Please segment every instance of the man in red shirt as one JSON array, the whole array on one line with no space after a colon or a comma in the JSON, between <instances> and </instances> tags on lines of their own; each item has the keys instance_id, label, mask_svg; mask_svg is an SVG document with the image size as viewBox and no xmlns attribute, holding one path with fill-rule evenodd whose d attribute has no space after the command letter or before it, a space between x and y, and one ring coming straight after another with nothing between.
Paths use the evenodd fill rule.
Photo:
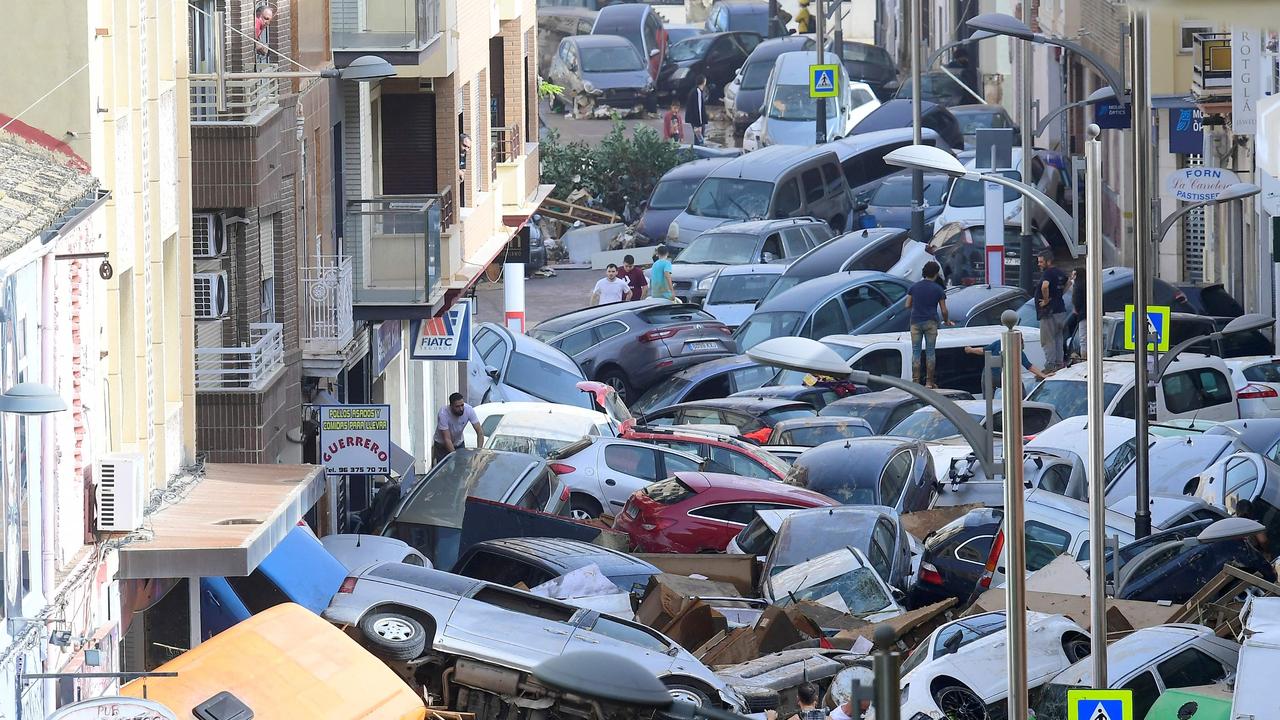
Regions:
<instances>
[{"instance_id":1,"label":"man in red shirt","mask_svg":"<svg viewBox=\"0 0 1280 720\"><path fill-rule=\"evenodd\" d=\"M629 254L624 256L622 268L620 275L628 284L631 293L629 300L641 300L644 296L644 291L648 284L646 277L646 273L641 269L635 266L633 256Z\"/></svg>"},{"instance_id":2,"label":"man in red shirt","mask_svg":"<svg viewBox=\"0 0 1280 720\"><path fill-rule=\"evenodd\" d=\"M274 9L269 3L258 4L255 10L254 29L254 37L257 44L256 53L257 62L265 64L271 61L269 44L269 27L274 15Z\"/></svg>"}]
</instances>

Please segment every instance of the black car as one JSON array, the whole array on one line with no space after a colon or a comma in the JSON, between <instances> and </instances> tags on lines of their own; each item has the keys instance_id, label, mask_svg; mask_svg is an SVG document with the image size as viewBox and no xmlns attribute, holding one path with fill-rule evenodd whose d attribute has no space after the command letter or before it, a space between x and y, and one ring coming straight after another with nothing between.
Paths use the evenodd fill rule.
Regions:
<instances>
[{"instance_id":1,"label":"black car","mask_svg":"<svg viewBox=\"0 0 1280 720\"><path fill-rule=\"evenodd\" d=\"M740 436L761 443L767 441L775 424L784 420L802 417L810 417L817 414L811 404L775 398L749 396L705 400L683 403L646 413L637 419L637 424L652 426L687 425L726 425L736 427Z\"/></svg>"},{"instance_id":2,"label":"black car","mask_svg":"<svg viewBox=\"0 0 1280 720\"><path fill-rule=\"evenodd\" d=\"M882 272L856 270L844 272L835 272L803 283L780 294L761 301L749 318L734 331L734 339L740 352L745 352L760 342L777 337L799 336L816 340L831 335L906 331L908 327L907 289L911 286L904 278Z\"/></svg>"},{"instance_id":3,"label":"black car","mask_svg":"<svg viewBox=\"0 0 1280 720\"><path fill-rule=\"evenodd\" d=\"M1133 303L1133 272L1131 268L1117 266L1106 268L1103 273L1103 312L1123 311L1126 304ZM1169 306L1172 312L1194 313L1195 309L1188 301L1186 295L1175 286L1159 278L1153 278L1152 283L1153 290L1150 304ZM1029 327L1039 327L1039 322L1032 299L1028 300L1019 310L1019 325Z\"/></svg>"},{"instance_id":4,"label":"black car","mask_svg":"<svg viewBox=\"0 0 1280 720\"><path fill-rule=\"evenodd\" d=\"M779 422L775 426L765 449L773 449L769 446L813 447L829 442L856 437L872 437L874 433L869 423L862 418L844 417L819 417L798 418Z\"/></svg>"},{"instance_id":5,"label":"black car","mask_svg":"<svg viewBox=\"0 0 1280 720\"><path fill-rule=\"evenodd\" d=\"M625 553L591 543L561 538L531 538L525 537L488 540L475 544L462 554L451 572L455 574L508 586L522 584L527 588L532 588L576 570L593 565L623 592L634 592L645 588L650 577L661 572L656 566Z\"/></svg>"},{"instance_id":6,"label":"black car","mask_svg":"<svg viewBox=\"0 0 1280 720\"><path fill-rule=\"evenodd\" d=\"M661 97L674 97L683 103L693 88L695 77L706 77L708 100L714 100L723 95L724 89L734 78L737 71L761 40L761 36L753 32L720 32L703 34L679 42L670 46L656 86Z\"/></svg>"},{"instance_id":7,"label":"black car","mask_svg":"<svg viewBox=\"0 0 1280 720\"><path fill-rule=\"evenodd\" d=\"M988 284L975 284L964 286L953 286L947 289L946 301L950 318L957 326L964 327L995 326L1000 324L1001 315L1007 310L1017 311L1030 297L1019 287L1005 286L995 286Z\"/></svg>"},{"instance_id":8,"label":"black car","mask_svg":"<svg viewBox=\"0 0 1280 720\"><path fill-rule=\"evenodd\" d=\"M1198 314L1227 318L1239 317L1244 314L1244 307L1226 291L1224 285L1220 283L1184 283L1177 286L1185 295L1189 304L1193 307Z\"/></svg>"},{"instance_id":9,"label":"black car","mask_svg":"<svg viewBox=\"0 0 1280 720\"><path fill-rule=\"evenodd\" d=\"M738 132L742 131L760 116L760 109L764 103L764 92L777 57L784 53L812 50L816 44L812 38L805 36L787 36L762 41L755 47L738 70L735 79L736 89L725 97L726 112L731 116Z\"/></svg>"},{"instance_id":10,"label":"black car","mask_svg":"<svg viewBox=\"0 0 1280 720\"><path fill-rule=\"evenodd\" d=\"M821 493L843 504L856 505L885 505L902 513L929 509L936 494L934 464L927 445L921 441L901 438L879 437L866 437L829 442L807 450L794 461L784 482Z\"/></svg>"},{"instance_id":11,"label":"black car","mask_svg":"<svg viewBox=\"0 0 1280 720\"><path fill-rule=\"evenodd\" d=\"M735 355L728 357L704 362L676 373L655 385L642 395L631 407L632 413L638 415L682 402L729 397L736 392L753 390L767 383L777 375L777 368L760 364L744 355Z\"/></svg>"},{"instance_id":12,"label":"black car","mask_svg":"<svg viewBox=\"0 0 1280 720\"><path fill-rule=\"evenodd\" d=\"M806 403L813 407L816 412L842 396L837 390L831 387L820 385L773 385L754 389L740 391L731 395L730 397L774 398Z\"/></svg>"},{"instance_id":13,"label":"black car","mask_svg":"<svg viewBox=\"0 0 1280 720\"><path fill-rule=\"evenodd\" d=\"M898 89L898 70L892 58L886 50L875 45L851 41L844 41L840 53L843 67L846 74L847 80L863 82L870 86L876 97L882 101L889 100Z\"/></svg>"},{"instance_id":14,"label":"black car","mask_svg":"<svg viewBox=\"0 0 1280 720\"><path fill-rule=\"evenodd\" d=\"M1259 549L1254 538L1202 541L1196 537L1182 540L1166 542L1155 546L1121 566L1116 581L1115 599L1156 602L1163 601L1180 604L1188 600L1220 573L1224 566L1230 564L1270 582L1275 582L1277 577L1274 568Z\"/></svg>"},{"instance_id":15,"label":"black car","mask_svg":"<svg viewBox=\"0 0 1280 720\"><path fill-rule=\"evenodd\" d=\"M1203 519L1182 524L1166 530L1154 533L1144 538L1138 539L1119 548L1119 566L1122 567L1155 546L1174 541L1180 541L1195 537L1216 520L1210 519ZM1107 548L1104 552L1107 580L1112 580L1116 564L1111 549Z\"/></svg>"},{"instance_id":16,"label":"black car","mask_svg":"<svg viewBox=\"0 0 1280 720\"><path fill-rule=\"evenodd\" d=\"M787 29L777 17L770 18L769 3L762 0L719 0L710 7L704 26L707 32L720 32L735 31L752 32L767 38L778 37L787 35Z\"/></svg>"},{"instance_id":17,"label":"black car","mask_svg":"<svg viewBox=\"0 0 1280 720\"><path fill-rule=\"evenodd\" d=\"M928 249L940 266L948 285L959 286L978 284L987 281L985 236L986 228L982 222L951 222L938 229L930 240ZM1004 277L1009 281L1017 281L1021 264L1021 225L1004 225ZM1034 230L1031 235L1031 254L1033 258L1051 249L1050 243L1042 233Z\"/></svg>"},{"instance_id":18,"label":"black car","mask_svg":"<svg viewBox=\"0 0 1280 720\"><path fill-rule=\"evenodd\" d=\"M942 71L932 71L923 74L921 78L922 91L920 96L922 100L949 107L966 105L978 100L949 74ZM897 91L895 98L909 100L913 97L914 87L912 82L908 79Z\"/></svg>"},{"instance_id":19,"label":"black car","mask_svg":"<svg viewBox=\"0 0 1280 720\"><path fill-rule=\"evenodd\" d=\"M948 523L926 537L916 578L908 593L908 607L916 608L955 597L963 604L971 596L984 569L994 538L1001 529L1003 515L999 508L975 508Z\"/></svg>"},{"instance_id":20,"label":"black car","mask_svg":"<svg viewBox=\"0 0 1280 720\"><path fill-rule=\"evenodd\" d=\"M850 134L855 135L885 130L912 126L912 109L910 100L895 99L883 104L858 123ZM932 102L921 100L921 126L934 130L943 141L954 151L962 151L965 147L964 134L958 121L945 106Z\"/></svg>"},{"instance_id":21,"label":"black car","mask_svg":"<svg viewBox=\"0 0 1280 720\"><path fill-rule=\"evenodd\" d=\"M826 406L819 414L824 417L857 417L865 419L872 427L877 435L884 433L916 410L924 406L923 402L906 392L896 389L878 391L854 395L836 401ZM946 389L935 391L953 400L971 400L975 397L969 392Z\"/></svg>"},{"instance_id":22,"label":"black car","mask_svg":"<svg viewBox=\"0 0 1280 720\"><path fill-rule=\"evenodd\" d=\"M761 304L804 282L836 272L857 269L884 271L900 258L902 242L910 239L907 231L894 228L878 228L861 230L840 235L819 245L793 261L761 300ZM881 262L892 256L892 262ZM898 254L893 256L895 246Z\"/></svg>"},{"instance_id":23,"label":"black car","mask_svg":"<svg viewBox=\"0 0 1280 720\"><path fill-rule=\"evenodd\" d=\"M844 547L856 548L864 554L884 582L896 588L902 588L911 571L911 553L909 536L901 524L899 514L891 508L872 505L847 505L802 510L790 515L783 520L771 544L761 575L766 578Z\"/></svg>"},{"instance_id":24,"label":"black car","mask_svg":"<svg viewBox=\"0 0 1280 720\"><path fill-rule=\"evenodd\" d=\"M644 209L636 227L636 232L656 244L665 238L670 224L688 205L689 199L702 181L729 158L698 159L678 165L664 174L655 186L649 198L644 205Z\"/></svg>"}]
</instances>

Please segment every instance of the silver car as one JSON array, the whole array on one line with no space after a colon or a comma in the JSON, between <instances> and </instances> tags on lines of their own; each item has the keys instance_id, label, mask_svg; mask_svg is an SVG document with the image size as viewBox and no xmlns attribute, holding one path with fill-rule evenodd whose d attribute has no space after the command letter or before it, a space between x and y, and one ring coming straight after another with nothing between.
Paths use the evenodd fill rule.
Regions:
<instances>
[{"instance_id":1,"label":"silver car","mask_svg":"<svg viewBox=\"0 0 1280 720\"><path fill-rule=\"evenodd\" d=\"M571 516L580 521L618 512L634 492L656 481L668 478L676 472L700 470L703 459L695 454L659 447L655 445L617 438L587 436L555 452L551 466L562 482L569 486Z\"/></svg>"},{"instance_id":2,"label":"silver car","mask_svg":"<svg viewBox=\"0 0 1280 720\"><path fill-rule=\"evenodd\" d=\"M522 708L539 693L555 702L572 702L539 685L529 672L543 661L577 649L619 653L661 679L676 699L744 711L743 698L674 641L645 626L508 587L402 563L385 563L372 566L346 580L322 615L330 622L353 629L358 640L380 657L390 661L427 660L430 678L445 672L449 682L428 689L450 707L469 712L472 707L488 707L487 717L507 717L506 698L519 694ZM473 701L471 690L495 696Z\"/></svg>"}]
</instances>

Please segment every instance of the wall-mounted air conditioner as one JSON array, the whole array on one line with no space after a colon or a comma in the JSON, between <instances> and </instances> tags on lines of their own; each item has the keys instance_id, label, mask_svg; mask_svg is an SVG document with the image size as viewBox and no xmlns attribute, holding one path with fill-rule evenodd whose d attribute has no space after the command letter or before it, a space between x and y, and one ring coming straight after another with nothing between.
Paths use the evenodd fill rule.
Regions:
<instances>
[{"instance_id":1,"label":"wall-mounted air conditioner","mask_svg":"<svg viewBox=\"0 0 1280 720\"><path fill-rule=\"evenodd\" d=\"M223 256L227 251L227 233L225 219L221 213L193 213L193 258L215 258Z\"/></svg>"},{"instance_id":2,"label":"wall-mounted air conditioner","mask_svg":"<svg viewBox=\"0 0 1280 720\"><path fill-rule=\"evenodd\" d=\"M99 531L114 532L133 532L141 526L147 502L147 483L143 473L144 463L142 456L137 454L114 454L105 456L94 462L93 471L96 485L97 525Z\"/></svg>"},{"instance_id":3,"label":"wall-mounted air conditioner","mask_svg":"<svg viewBox=\"0 0 1280 720\"><path fill-rule=\"evenodd\" d=\"M194 308L195 320L209 320L225 317L229 312L229 290L225 271L215 273L197 273L193 275Z\"/></svg>"}]
</instances>

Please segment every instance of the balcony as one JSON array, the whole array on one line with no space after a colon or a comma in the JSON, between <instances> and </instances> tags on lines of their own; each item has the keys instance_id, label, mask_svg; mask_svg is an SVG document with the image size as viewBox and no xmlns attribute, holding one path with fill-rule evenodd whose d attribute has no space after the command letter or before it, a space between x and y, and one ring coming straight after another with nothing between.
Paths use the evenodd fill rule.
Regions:
<instances>
[{"instance_id":1,"label":"balcony","mask_svg":"<svg viewBox=\"0 0 1280 720\"><path fill-rule=\"evenodd\" d=\"M518 123L504 127L491 129L490 148L492 177L496 180L498 176L498 167L500 163L510 163L518 161L523 149L523 145L521 141L521 130Z\"/></svg>"},{"instance_id":2,"label":"balcony","mask_svg":"<svg viewBox=\"0 0 1280 720\"><path fill-rule=\"evenodd\" d=\"M279 101L279 81L267 79L224 80L224 100L219 104L216 77L209 74L192 74L190 81L191 119L192 123L237 122L247 122L264 114ZM277 65L258 64L254 72L276 72Z\"/></svg>"},{"instance_id":3,"label":"balcony","mask_svg":"<svg viewBox=\"0 0 1280 720\"><path fill-rule=\"evenodd\" d=\"M331 356L340 355L353 338L353 303L352 258L344 256L321 256L316 259L316 264L299 268L301 284L302 314L301 340L304 354Z\"/></svg>"},{"instance_id":4,"label":"balcony","mask_svg":"<svg viewBox=\"0 0 1280 720\"><path fill-rule=\"evenodd\" d=\"M330 9L331 42L336 66L344 67L358 55L377 54L394 65L414 65L421 61L420 55L440 32L442 13L442 0L331 0Z\"/></svg>"},{"instance_id":5,"label":"balcony","mask_svg":"<svg viewBox=\"0 0 1280 720\"><path fill-rule=\"evenodd\" d=\"M449 196L394 196L349 201L346 208L343 243L352 256L352 296L355 320L415 319L430 316L432 295L440 276L441 227L444 202Z\"/></svg>"},{"instance_id":6,"label":"balcony","mask_svg":"<svg viewBox=\"0 0 1280 720\"><path fill-rule=\"evenodd\" d=\"M283 325L279 323L258 323L249 325L251 343L241 347L195 347L195 383L197 392L255 392L263 390L270 385L276 374L284 369Z\"/></svg>"},{"instance_id":7,"label":"balcony","mask_svg":"<svg viewBox=\"0 0 1280 720\"><path fill-rule=\"evenodd\" d=\"M1196 33L1193 37L1193 67L1192 93L1198 100L1231 95L1232 71L1231 33Z\"/></svg>"}]
</instances>

